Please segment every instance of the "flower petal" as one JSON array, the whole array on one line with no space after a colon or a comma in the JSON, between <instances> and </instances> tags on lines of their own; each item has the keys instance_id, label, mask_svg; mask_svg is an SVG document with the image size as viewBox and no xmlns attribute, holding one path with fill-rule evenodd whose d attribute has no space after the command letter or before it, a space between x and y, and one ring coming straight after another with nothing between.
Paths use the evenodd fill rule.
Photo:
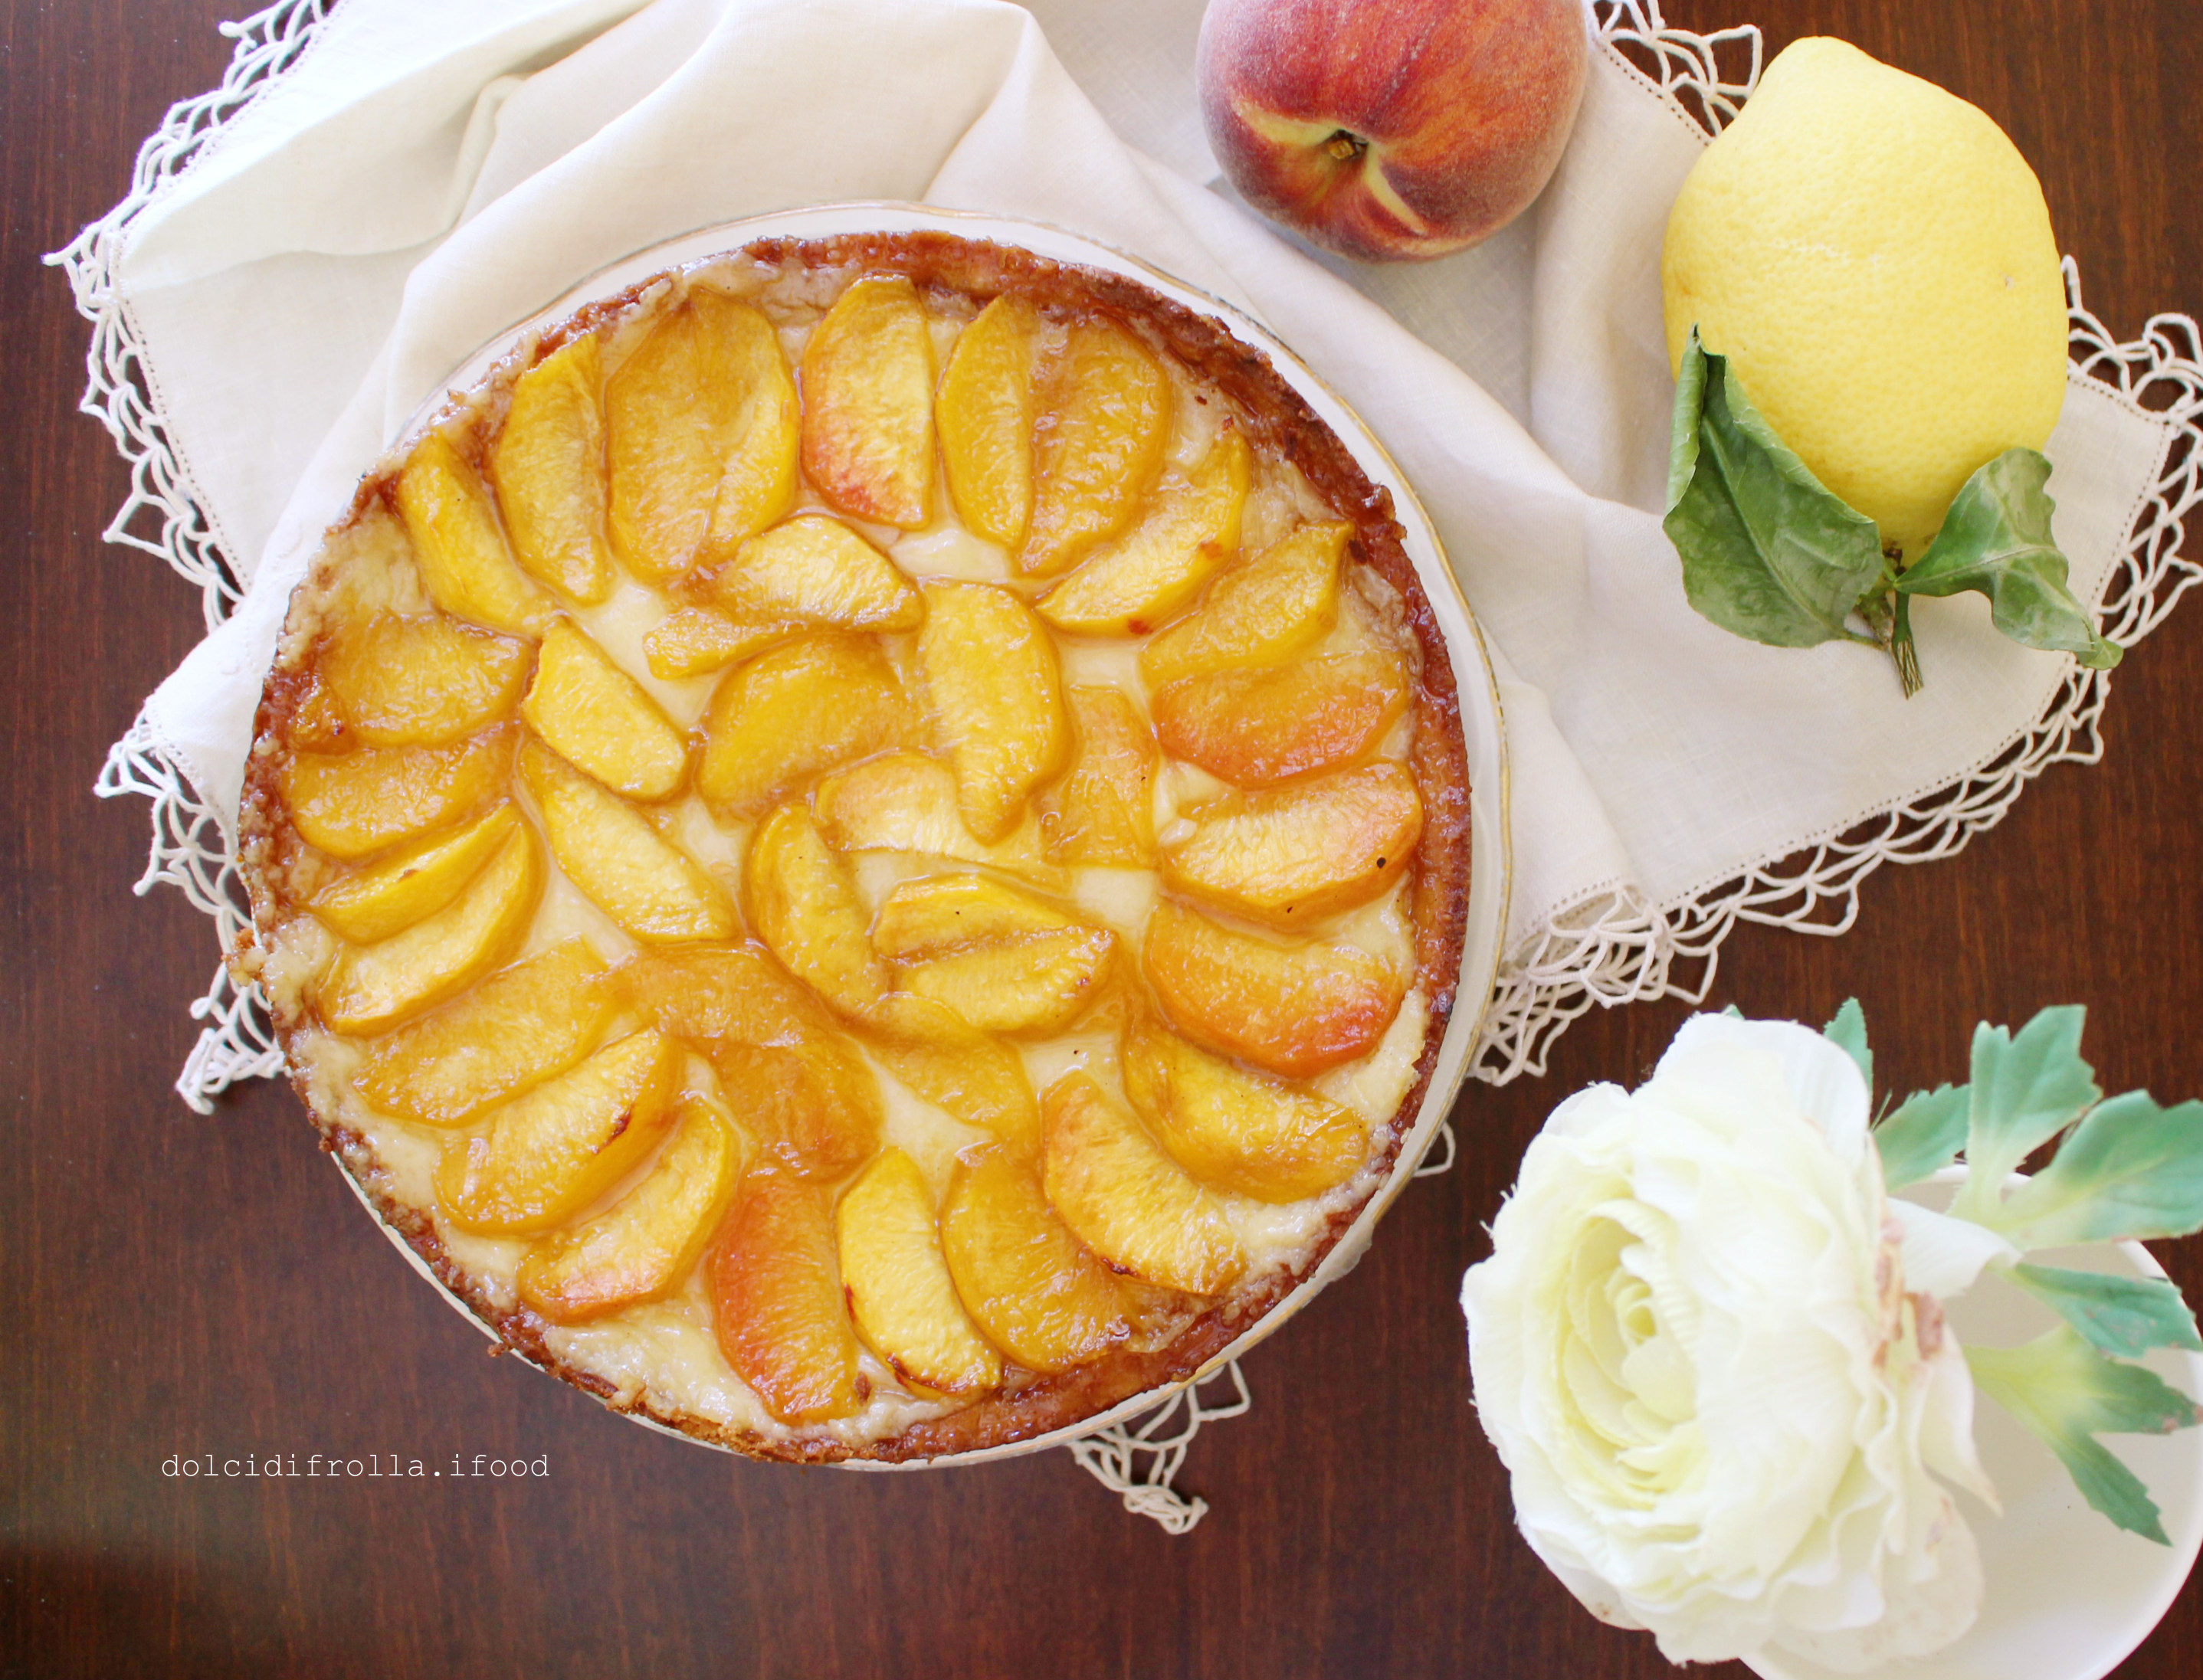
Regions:
<instances>
[{"instance_id":1,"label":"flower petal","mask_svg":"<svg viewBox=\"0 0 2203 1680\"><path fill-rule=\"evenodd\" d=\"M1702 1013L1685 1021L1656 1071L1656 1081L1673 1060L1710 1045L1733 1046L1771 1055L1781 1064L1784 1082L1802 1112L1816 1122L1844 1161L1853 1162L1867 1143L1870 1093L1854 1059L1820 1033L1795 1023L1752 1021L1730 1016Z\"/></svg>"},{"instance_id":2,"label":"flower petal","mask_svg":"<svg viewBox=\"0 0 2203 1680\"><path fill-rule=\"evenodd\" d=\"M1901 1260L1907 1288L1948 1301L1970 1287L1984 1266L1993 1261L2012 1262L2020 1258L2019 1251L2004 1237L1975 1223L1935 1211L1897 1197L1887 1205L1904 1229Z\"/></svg>"}]
</instances>

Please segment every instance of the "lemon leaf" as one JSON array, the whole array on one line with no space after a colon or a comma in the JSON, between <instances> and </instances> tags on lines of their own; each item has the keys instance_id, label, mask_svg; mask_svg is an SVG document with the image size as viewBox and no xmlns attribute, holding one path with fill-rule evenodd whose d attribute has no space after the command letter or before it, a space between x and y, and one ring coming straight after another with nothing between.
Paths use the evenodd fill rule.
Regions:
<instances>
[{"instance_id":1,"label":"lemon leaf","mask_svg":"<svg viewBox=\"0 0 2203 1680\"><path fill-rule=\"evenodd\" d=\"M2094 1437L2101 1432L2167 1433L2200 1422L2194 1403L2142 1366L2109 1359L2064 1324L2017 1349L1967 1347L1964 1353L1976 1386L2043 1441L2058 1458L2090 1506L2123 1529L2169 1546L2158 1509L2138 1477Z\"/></svg>"},{"instance_id":2,"label":"lemon leaf","mask_svg":"<svg viewBox=\"0 0 2203 1680\"><path fill-rule=\"evenodd\" d=\"M1848 628L1846 618L1881 575L1882 559L1876 525L1829 492L1764 420L1728 368L1727 358L1704 351L1694 329L1682 359L1673 416L1668 504L1663 525L1682 559L1686 597L1700 616L1741 637L1776 646L1809 646L1831 640L1870 640Z\"/></svg>"},{"instance_id":3,"label":"lemon leaf","mask_svg":"<svg viewBox=\"0 0 2203 1680\"><path fill-rule=\"evenodd\" d=\"M2023 1262L2010 1267L2006 1276L2058 1312L2076 1331L2098 1349L2117 1357L2133 1358L2159 1346L2203 1352L2203 1337L2178 1288L2168 1280L2046 1267Z\"/></svg>"},{"instance_id":4,"label":"lemon leaf","mask_svg":"<svg viewBox=\"0 0 2203 1680\"><path fill-rule=\"evenodd\" d=\"M2090 612L2068 589L2069 563L2052 539L2051 526L2055 503L2045 488L2051 469L2046 458L2035 450L2014 447L1977 469L1961 489L1936 536L1919 561L1899 575L1895 587L1905 595L1945 597L1972 590L1989 598L1993 625L2006 636L2032 648L2072 652L2083 667L2108 669L2119 663L2123 650L2098 634Z\"/></svg>"}]
</instances>

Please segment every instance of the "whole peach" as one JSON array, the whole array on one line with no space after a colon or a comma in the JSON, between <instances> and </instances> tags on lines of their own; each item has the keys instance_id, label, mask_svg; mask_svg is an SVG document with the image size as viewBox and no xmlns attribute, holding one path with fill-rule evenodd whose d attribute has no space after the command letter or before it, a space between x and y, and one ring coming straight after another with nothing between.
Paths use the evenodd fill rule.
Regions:
<instances>
[{"instance_id":1,"label":"whole peach","mask_svg":"<svg viewBox=\"0 0 2203 1680\"><path fill-rule=\"evenodd\" d=\"M1580 0L1212 0L1200 29L1196 72L1209 141L1229 180L1251 205L1326 248L1364 261L1428 259L1478 244L1532 203L1557 165L1580 104L1587 56L1586 27Z\"/></svg>"}]
</instances>

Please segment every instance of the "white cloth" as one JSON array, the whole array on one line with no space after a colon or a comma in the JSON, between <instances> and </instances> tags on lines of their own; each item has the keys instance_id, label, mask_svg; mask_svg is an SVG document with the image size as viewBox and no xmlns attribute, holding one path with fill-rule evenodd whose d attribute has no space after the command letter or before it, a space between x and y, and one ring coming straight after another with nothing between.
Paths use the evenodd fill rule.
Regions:
<instances>
[{"instance_id":1,"label":"white cloth","mask_svg":"<svg viewBox=\"0 0 2203 1680\"><path fill-rule=\"evenodd\" d=\"M1667 209L1704 136L1610 42L1595 42L1584 107L1561 170L1532 214L1481 249L1424 267L1366 270L1316 256L1236 205L1217 184L1194 106L1190 58L1202 0L343 0L289 74L233 121L134 222L115 272L171 445L224 549L251 577L245 602L151 698L139 734L180 762L219 815L233 817L257 693L291 583L358 475L464 357L592 271L644 246L713 222L807 203L906 198L1048 221L1127 250L1262 318L1362 415L1426 501L1499 663L1511 759L1515 880L1508 945L1519 959L1602 905L1673 917L1708 891L1966 780L2044 726L2072 666L1997 636L1979 597L1914 604L1926 693L1905 702L1886 660L1852 645L1775 651L1730 637L1692 613L1660 522L1672 387L1663 349L1657 262ZM2120 564L2178 425L2076 374L2050 453L2058 534L2082 598L2094 601ZM1600 11L1609 30L1657 12L1639 0ZM1560 967L1615 962L1610 947L1568 947Z\"/></svg>"}]
</instances>

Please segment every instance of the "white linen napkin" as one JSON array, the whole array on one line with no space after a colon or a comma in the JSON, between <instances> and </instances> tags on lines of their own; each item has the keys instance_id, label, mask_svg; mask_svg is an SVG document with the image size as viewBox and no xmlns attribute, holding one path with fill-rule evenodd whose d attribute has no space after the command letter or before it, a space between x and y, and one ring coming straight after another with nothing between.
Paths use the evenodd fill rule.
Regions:
<instances>
[{"instance_id":1,"label":"white linen napkin","mask_svg":"<svg viewBox=\"0 0 2203 1680\"><path fill-rule=\"evenodd\" d=\"M2105 680L1995 634L1978 597L1914 604L1927 692L1905 701L1885 660L1849 645L1775 651L1730 637L1692 613L1660 522L1672 388L1661 333L1657 258L1668 203L1705 139L1676 91L1722 97L1706 49L1661 31L1652 0L1599 0L1586 97L1562 167L1532 214L1479 250L1426 266L1369 269L1315 256L1230 200L1200 134L1190 66L1202 0L287 0L255 22L297 33L275 77L174 174L109 219L105 245L80 242L74 277L140 360L145 405L173 457L172 495L199 511L242 587L242 602L155 693L119 756L114 786L181 771L225 837L234 815L258 690L292 584L361 473L467 355L599 267L659 240L727 219L818 202L901 198L1041 219L1127 250L1261 317L1355 408L1399 462L1431 511L1499 665L1511 766L1515 881L1501 991L1479 1071L1496 1078L1537 1066L1546 1038L1589 1000L1658 993L1676 957L1709 954L1736 915L1809 923L1881 858L1952 850L2052 757L2089 755ZM2076 371L2050 454L2058 535L2083 600L2113 595L2110 634L2138 638L2194 573L2171 554L2193 488L2168 463L2203 389L2173 343L2114 347L2082 316L2098 375ZM187 1097L275 1064L240 1010L216 1001L221 1019ZM2124 388L2147 376L2172 383L2172 409L2153 414ZM201 824L190 870L219 846Z\"/></svg>"}]
</instances>

